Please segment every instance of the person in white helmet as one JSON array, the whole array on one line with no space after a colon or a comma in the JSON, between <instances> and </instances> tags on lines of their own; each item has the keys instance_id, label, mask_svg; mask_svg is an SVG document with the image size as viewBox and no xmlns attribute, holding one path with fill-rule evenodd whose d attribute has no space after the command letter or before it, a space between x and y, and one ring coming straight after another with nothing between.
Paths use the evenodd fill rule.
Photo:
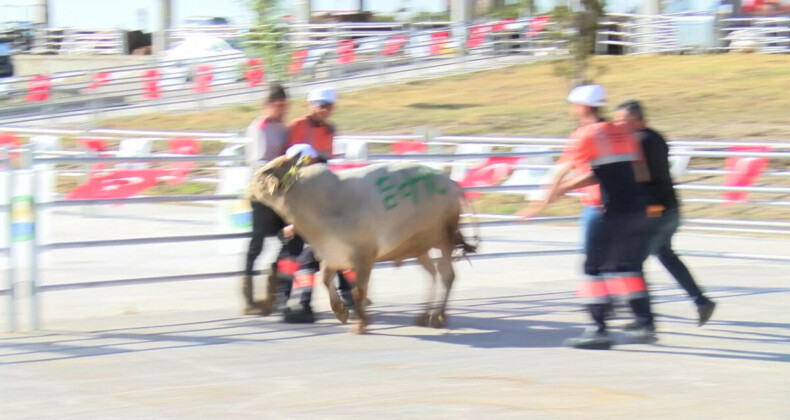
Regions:
<instances>
[{"instance_id":1,"label":"person in white helmet","mask_svg":"<svg viewBox=\"0 0 790 420\"><path fill-rule=\"evenodd\" d=\"M299 144L307 144L313 147L317 153L319 162L327 162L334 154L333 144L335 133L335 127L328 121L336 107L338 98L335 90L331 88L318 88L308 92L307 101L310 106L310 113L289 123L288 128L288 147ZM338 272L338 290L343 301L348 307L353 307L353 299L351 293L351 285L343 273Z\"/></svg>"},{"instance_id":2,"label":"person in white helmet","mask_svg":"<svg viewBox=\"0 0 790 420\"><path fill-rule=\"evenodd\" d=\"M650 342L654 340L654 326L649 297L642 271L643 253L650 227L647 221L644 187L640 184L647 172L637 139L614 124L601 118L600 110L606 103L606 91L599 85L584 85L573 89L567 98L573 116L579 124L565 152L567 162L562 168L549 188L546 199L521 214L527 217L535 216L547 205L573 190L598 184L600 191L600 211L587 220L585 246L584 281L577 283L577 294L586 304L595 326L578 337L567 340L566 345L583 349L608 349L614 344L607 331L606 318L612 309L612 297L620 295L626 298L636 318L636 323L625 332L633 342ZM572 168L577 173L569 180L565 180Z\"/></svg>"},{"instance_id":3,"label":"person in white helmet","mask_svg":"<svg viewBox=\"0 0 790 420\"><path fill-rule=\"evenodd\" d=\"M301 143L311 145L318 153L321 159L326 160L332 157L335 128L329 123L329 119L335 109L337 98L336 90L329 88L312 90L308 95L307 100L310 105L310 113L304 116L291 121L288 126L288 147Z\"/></svg>"}]
</instances>

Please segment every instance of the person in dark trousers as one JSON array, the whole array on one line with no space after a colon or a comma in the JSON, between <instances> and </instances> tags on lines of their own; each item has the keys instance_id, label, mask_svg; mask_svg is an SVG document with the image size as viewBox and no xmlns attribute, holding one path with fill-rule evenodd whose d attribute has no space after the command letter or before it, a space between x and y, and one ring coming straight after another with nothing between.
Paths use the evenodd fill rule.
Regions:
<instances>
[{"instance_id":1,"label":"person in dark trousers","mask_svg":"<svg viewBox=\"0 0 790 420\"><path fill-rule=\"evenodd\" d=\"M310 112L302 117L292 120L288 125L288 139L287 148L299 144L308 144L318 153L317 162L326 163L334 154L334 145L335 127L328 121L337 105L337 92L331 88L321 88L312 90L308 94L307 101L310 106ZM337 273L337 285L339 296L347 307L353 307L351 285L342 272Z\"/></svg>"},{"instance_id":2,"label":"person in dark trousers","mask_svg":"<svg viewBox=\"0 0 790 420\"><path fill-rule=\"evenodd\" d=\"M629 100L620 104L615 111L615 121L619 125L636 136L640 143L650 174L650 179L645 185L647 196L648 211L652 217L653 223L652 232L645 248L645 258L654 254L680 285L694 301L698 314L698 326L704 325L712 316L716 303L707 298L696 283L689 270L672 249L672 239L680 224L679 205L670 172L669 158L669 149L666 141L661 134L647 127L643 108L637 100Z\"/></svg>"},{"instance_id":3,"label":"person in dark trousers","mask_svg":"<svg viewBox=\"0 0 790 420\"><path fill-rule=\"evenodd\" d=\"M268 96L264 105L262 115L254 120L248 128L247 135L251 140L248 150L248 160L254 169L284 154L288 139L287 127L284 121L288 105L288 98L284 87L278 84L274 84L270 87ZM268 315L271 311L273 291L270 286L275 283L271 279L267 282L269 297L266 301L255 301L254 296L254 285L253 278L255 261L262 252L265 238L277 235L285 225L282 219L270 208L259 202L251 201L252 213L252 235L247 254L244 275L242 282L242 292L245 303L244 314L251 315ZM270 277L275 275L275 267L272 267Z\"/></svg>"},{"instance_id":4,"label":"person in dark trousers","mask_svg":"<svg viewBox=\"0 0 790 420\"><path fill-rule=\"evenodd\" d=\"M293 225L286 225L278 235L284 246L277 258L276 267L276 278L277 284L274 288L277 302L277 307L282 309L285 323L311 323L316 320L311 305L312 294L320 264L314 255L313 248L298 235L298 228ZM299 143L287 148L285 155L294 158L308 158L307 165L318 163L323 163L324 159L310 144ZM354 276L348 273L342 279L338 287L338 292L341 296L350 291L351 286L349 282ZM344 290L342 281L346 283Z\"/></svg>"},{"instance_id":5,"label":"person in dark trousers","mask_svg":"<svg viewBox=\"0 0 790 420\"><path fill-rule=\"evenodd\" d=\"M636 318L636 326L625 333L634 342L653 342L655 330L649 296L642 272L642 251L648 227L645 198L639 180L646 176L646 169L640 159L639 147L636 139L611 122L600 118L600 108L606 104L606 91L599 85L584 85L573 89L568 97L572 114L579 124L569 145L570 162L563 167L551 185L545 200L522 214L526 217L534 216L547 205L573 190L596 184L600 185L602 211L592 217L588 224L585 241L585 280L577 283L576 292L586 305L595 325L580 336L566 340L565 345L582 349L608 349L614 344L607 331L606 318L612 308L612 296L625 296ZM581 171L565 182L570 167L580 168L589 167L590 171Z\"/></svg>"}]
</instances>

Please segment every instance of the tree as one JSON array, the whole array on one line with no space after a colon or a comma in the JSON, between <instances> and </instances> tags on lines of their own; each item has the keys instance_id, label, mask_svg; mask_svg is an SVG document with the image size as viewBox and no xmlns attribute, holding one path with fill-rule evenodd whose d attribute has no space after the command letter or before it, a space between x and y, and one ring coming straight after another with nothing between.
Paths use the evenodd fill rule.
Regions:
<instances>
[{"instance_id":1,"label":"tree","mask_svg":"<svg viewBox=\"0 0 790 420\"><path fill-rule=\"evenodd\" d=\"M248 5L256 13L256 23L245 36L249 49L263 58L267 74L274 80L283 80L286 75L286 71L290 58L285 40L288 31L279 17L279 8L277 0L248 0Z\"/></svg>"},{"instance_id":2,"label":"tree","mask_svg":"<svg viewBox=\"0 0 790 420\"><path fill-rule=\"evenodd\" d=\"M556 7L552 13L552 20L555 24L555 28L549 35L557 41L564 41L568 49L568 56L555 62L555 74L567 78L570 87L592 82L593 69L596 76L600 76L606 69L602 66L592 66L590 60L594 53L596 35L599 20L604 13L604 0L581 0L582 11L573 11L564 6Z\"/></svg>"}]
</instances>

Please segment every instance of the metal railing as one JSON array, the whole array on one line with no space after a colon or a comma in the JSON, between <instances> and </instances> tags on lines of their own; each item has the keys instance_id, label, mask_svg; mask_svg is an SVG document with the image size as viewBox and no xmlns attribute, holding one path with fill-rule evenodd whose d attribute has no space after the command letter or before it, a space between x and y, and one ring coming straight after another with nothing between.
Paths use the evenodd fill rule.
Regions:
<instances>
[{"instance_id":1,"label":"metal railing","mask_svg":"<svg viewBox=\"0 0 790 420\"><path fill-rule=\"evenodd\" d=\"M220 233L216 234L161 236L97 240L71 240L43 243L34 235L30 252L29 286L30 300L29 314L33 328L41 327L39 293L97 287L197 280L241 275L241 271L225 271L146 277L140 277L58 284L46 284L41 281L41 270L38 262L41 253L80 248L92 248L224 240L245 238L249 233ZM464 161L506 156L529 158L557 156L564 139L544 139L532 137L520 138L457 136L440 136L432 139L427 144L456 145L472 143L503 147L538 147L550 149L537 151L523 150L477 153L429 153L410 155L378 154L366 156L366 161L414 160L429 164L454 165ZM47 152L49 157L35 156L24 158L31 153L24 150L22 161L28 163L24 168L16 171L7 170L8 161L0 159L6 169L9 202L14 193L14 177L30 174L34 192L41 165L144 162L155 163L193 161L212 161L240 164L246 159L242 156L163 156L117 157L53 156L52 152ZM206 201L215 202L240 199L237 195L219 194L135 197L120 199L53 200L36 203L34 193L32 205L34 223L38 223L47 209L101 205L118 203L129 204ZM790 235L790 221L746 220L695 217L686 219L684 229L712 233ZM772 202L789 205L790 186L768 186L736 187L695 183L681 183L677 188L682 191L702 192L742 191L754 194L778 196ZM695 141L684 140L679 142L686 149L678 152L693 157L712 158L766 156L761 154L711 150L711 141ZM391 135L359 135L338 137L337 142L390 143L401 140L426 140L418 135L395 136ZM713 252L707 251L701 252L694 251L687 254L705 257L738 258L777 262L790 262L790 258L773 255ZM495 185L466 188L468 192L520 194L541 189L542 185ZM477 219L482 228L511 225L524 220L516 216L496 214L476 214L463 217ZM525 251L483 254L473 258L498 258L518 256L562 255L578 252L577 246L549 251ZM6 272L8 288L0 291L0 295L6 295L9 306L8 329L15 329L14 309L15 301L14 285L15 271L10 263ZM567 217L547 217L532 219L527 223L564 223L577 221L577 216ZM106 130L94 134L106 134L114 136L135 135L141 132L118 130ZM769 158L785 160L790 158L790 152L775 152ZM790 149L790 143L770 143L780 150ZM742 205L755 206L766 204L763 200L738 203ZM787 170L768 170L776 176L788 176ZM192 137L206 137L222 133L193 133ZM515 169L552 166L525 164ZM174 132L143 132L147 134L166 135ZM8 206L9 225L15 222ZM687 148L696 144L702 145L703 150ZM11 254L10 247L0 252ZM693 201L693 197L684 197L684 201ZM703 196L700 200L714 200ZM382 263L376 267L389 266Z\"/></svg>"},{"instance_id":2,"label":"metal railing","mask_svg":"<svg viewBox=\"0 0 790 420\"><path fill-rule=\"evenodd\" d=\"M96 119L100 113L117 113L156 107L179 106L226 106L233 103L257 102L262 94L262 87L251 88L244 80L248 66L248 58L228 53L201 59L161 61L142 65L111 67L87 71L76 71L51 74L51 98L41 102L23 102L29 91L33 77L16 77L2 81L11 98L0 110L0 118L8 123L23 123L45 118L85 116ZM282 43L286 46L285 55L305 50L306 57L294 59L302 63L289 71L290 85L307 86L314 83L377 83L422 78L431 73L448 74L508 65L532 60L537 56L556 56L565 54L564 43L545 38L545 32L524 40L522 32L514 31L515 38L502 39L485 36L478 45L467 47L467 33L457 33L450 29L399 32L393 31L382 36L354 38L362 27L347 26L341 31L330 31L319 35L323 40L287 40ZM212 79L206 93L197 93L195 79L198 66L211 66ZM146 87L152 82L144 74L150 69L158 69L160 73L157 83L160 99L145 99ZM341 43L353 38L356 45L352 51L341 52ZM96 84L96 76L109 73L109 80ZM392 35L405 36L404 40L393 42ZM433 38L438 32L447 32L450 36Z\"/></svg>"},{"instance_id":3,"label":"metal railing","mask_svg":"<svg viewBox=\"0 0 790 420\"><path fill-rule=\"evenodd\" d=\"M600 54L612 53L637 54L727 51L739 51L765 53L790 53L790 18L778 17L731 18L718 20L711 14L676 15L607 14L596 35L596 52Z\"/></svg>"}]
</instances>

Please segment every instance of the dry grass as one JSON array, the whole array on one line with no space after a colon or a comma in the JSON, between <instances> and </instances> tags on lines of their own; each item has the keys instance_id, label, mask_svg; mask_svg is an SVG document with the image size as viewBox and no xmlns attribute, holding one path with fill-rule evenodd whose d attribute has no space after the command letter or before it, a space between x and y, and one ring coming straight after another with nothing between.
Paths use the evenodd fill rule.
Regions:
<instances>
[{"instance_id":1,"label":"dry grass","mask_svg":"<svg viewBox=\"0 0 790 420\"><path fill-rule=\"evenodd\" d=\"M741 139L773 139L790 138L790 98L785 91L790 84L790 56L721 54L717 55L681 56L596 57L610 70L598 80L610 91L612 103L629 98L638 98L645 102L652 124L672 138ZM552 64L543 63L415 82L342 94L335 120L342 133L409 133L420 127L439 128L446 134L493 134L565 136L574 128L563 99L567 90L563 80L552 75ZM242 106L216 111L188 114L156 114L105 121L107 127L200 130L241 130L258 113L256 106ZM293 100L292 116L306 112L305 103Z\"/></svg>"},{"instance_id":2,"label":"dry grass","mask_svg":"<svg viewBox=\"0 0 790 420\"><path fill-rule=\"evenodd\" d=\"M612 104L631 97L644 100L651 124L670 138L733 139L790 139L790 56L722 54L718 55L680 56L596 57L597 62L608 67L608 72L597 80L609 89ZM410 133L421 127L439 128L443 134L566 136L574 128L564 101L567 90L563 80L554 76L550 63L543 63L414 82L342 94L334 121L342 133ZM175 129L182 130L242 130L258 113L257 107L248 105L210 112L185 114L155 114L107 121L102 125L115 128ZM785 209L773 207L698 205L690 204L684 207L688 216L723 217L788 220ZM489 195L477 200L477 208L488 212L511 213L524 205L522 197L514 195ZM547 215L578 214L579 206L576 200L566 200L548 209ZM304 101L295 100L290 115L297 116L306 112ZM762 178L760 185L788 185L785 178ZM695 166L710 167L723 164L718 160L714 162L696 162ZM772 161L771 167L789 169L786 161ZM721 195L693 192L694 197ZM721 180L708 179L705 183L721 185Z\"/></svg>"}]
</instances>

